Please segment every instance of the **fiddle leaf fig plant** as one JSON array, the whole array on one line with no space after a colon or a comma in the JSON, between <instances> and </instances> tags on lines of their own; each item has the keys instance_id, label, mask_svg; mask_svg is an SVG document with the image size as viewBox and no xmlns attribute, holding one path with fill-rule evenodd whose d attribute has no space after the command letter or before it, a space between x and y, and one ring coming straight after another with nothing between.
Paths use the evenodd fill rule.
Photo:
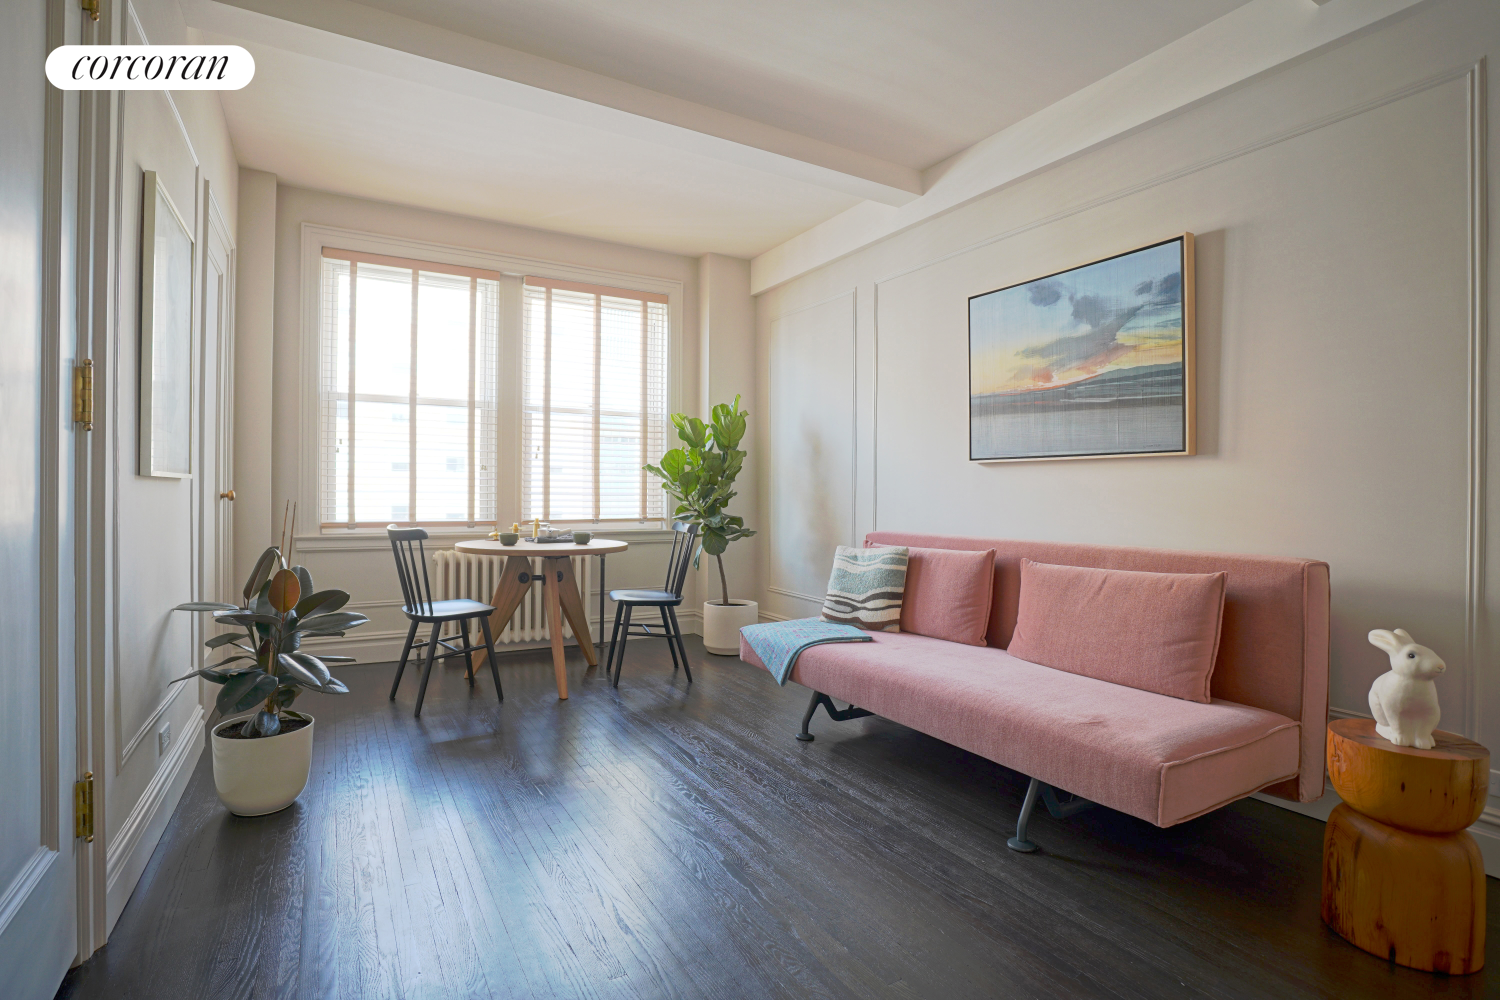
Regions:
<instances>
[{"instance_id":1,"label":"fiddle leaf fig plant","mask_svg":"<svg viewBox=\"0 0 1500 1000\"><path fill-rule=\"evenodd\" d=\"M711 423L679 413L671 415L678 435L685 446L668 450L658 465L646 465L643 469L662 480L661 488L678 502L674 514L676 520L699 525L701 544L693 564L703 552L712 555L717 563L721 581L722 603L729 606L730 602L722 555L732 542L753 536L756 532L745 527L743 518L726 512L727 505L737 494L733 487L747 453L737 448L746 432L748 412L740 409L740 398L737 394L732 404L717 404L711 410Z\"/></svg>"},{"instance_id":2,"label":"fiddle leaf fig plant","mask_svg":"<svg viewBox=\"0 0 1500 1000\"><path fill-rule=\"evenodd\" d=\"M350 595L342 590L315 590L310 572L303 566L288 567L278 547L271 546L261 555L243 590L244 606L217 602L192 602L179 605L174 610L212 613L214 623L242 628L244 633L222 633L205 640L205 647L231 654L217 662L176 679L172 683L198 677L223 686L215 704L221 716L244 712L261 703L262 708L242 726L242 738L271 737L282 731L282 716L304 689L327 694L348 694L348 687L330 674L328 663L353 662L349 656L316 656L300 651L302 639L315 636L343 636L346 631L369 622L363 614L341 611Z\"/></svg>"}]
</instances>

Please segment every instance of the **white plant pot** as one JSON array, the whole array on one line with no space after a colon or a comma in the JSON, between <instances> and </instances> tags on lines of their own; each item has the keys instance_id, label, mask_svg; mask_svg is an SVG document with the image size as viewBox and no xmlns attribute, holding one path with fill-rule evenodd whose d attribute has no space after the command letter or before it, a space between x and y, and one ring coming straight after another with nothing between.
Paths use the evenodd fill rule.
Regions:
<instances>
[{"instance_id":1,"label":"white plant pot","mask_svg":"<svg viewBox=\"0 0 1500 1000\"><path fill-rule=\"evenodd\" d=\"M235 816L258 816L276 812L292 804L306 785L310 772L314 723L313 716L297 713L308 720L308 725L292 732L248 740L223 738L219 733L222 729L242 721L243 717L226 720L215 726L212 735L213 766L216 789L221 800Z\"/></svg>"},{"instance_id":2,"label":"white plant pot","mask_svg":"<svg viewBox=\"0 0 1500 1000\"><path fill-rule=\"evenodd\" d=\"M714 654L735 656L739 655L739 628L758 623L758 601L732 601L728 606L714 601L703 604L703 642L707 651Z\"/></svg>"}]
</instances>

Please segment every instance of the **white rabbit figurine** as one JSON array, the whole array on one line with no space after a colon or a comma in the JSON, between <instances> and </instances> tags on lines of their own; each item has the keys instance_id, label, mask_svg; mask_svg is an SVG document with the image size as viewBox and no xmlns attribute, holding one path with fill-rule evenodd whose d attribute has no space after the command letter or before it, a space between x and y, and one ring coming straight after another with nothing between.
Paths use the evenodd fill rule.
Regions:
<instances>
[{"instance_id":1,"label":"white rabbit figurine","mask_svg":"<svg viewBox=\"0 0 1500 1000\"><path fill-rule=\"evenodd\" d=\"M1370 632L1368 638L1372 644L1386 651L1390 658L1391 670L1377 678L1369 691L1369 702L1378 735L1399 746L1413 746L1419 749L1431 749L1436 744L1431 734L1441 718L1434 678L1446 670L1446 664L1433 650L1415 643L1409 633L1401 629L1389 630L1376 629Z\"/></svg>"}]
</instances>

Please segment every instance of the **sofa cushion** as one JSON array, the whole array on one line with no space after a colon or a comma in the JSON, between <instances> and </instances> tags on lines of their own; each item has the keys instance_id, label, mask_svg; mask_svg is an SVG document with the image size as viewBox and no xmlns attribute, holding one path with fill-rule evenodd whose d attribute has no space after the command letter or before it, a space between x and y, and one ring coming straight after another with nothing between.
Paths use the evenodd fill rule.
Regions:
<instances>
[{"instance_id":1,"label":"sofa cushion","mask_svg":"<svg viewBox=\"0 0 1500 1000\"><path fill-rule=\"evenodd\" d=\"M1210 701L1210 681L1218 649L1224 601L1226 573L1162 573L1045 564L1023 559L1017 624L1007 651L1014 657L1056 669L1195 702Z\"/></svg>"},{"instance_id":2,"label":"sofa cushion","mask_svg":"<svg viewBox=\"0 0 1500 1000\"><path fill-rule=\"evenodd\" d=\"M1273 712L1220 700L1204 703L1185 701L1019 660L998 649L957 644L915 635L876 633L872 643L815 646L799 655L791 680L970 751L1075 794L1164 827L1187 820L1298 773L1300 724ZM741 641L741 659L758 664L752 651Z\"/></svg>"},{"instance_id":3,"label":"sofa cushion","mask_svg":"<svg viewBox=\"0 0 1500 1000\"><path fill-rule=\"evenodd\" d=\"M993 568L994 550L972 551L920 548L910 548L905 588L900 619L901 631L971 645L986 645L994 575Z\"/></svg>"},{"instance_id":4,"label":"sofa cushion","mask_svg":"<svg viewBox=\"0 0 1500 1000\"><path fill-rule=\"evenodd\" d=\"M825 620L873 631L899 631L908 560L908 549L904 546L863 548L837 546L821 617Z\"/></svg>"}]
</instances>

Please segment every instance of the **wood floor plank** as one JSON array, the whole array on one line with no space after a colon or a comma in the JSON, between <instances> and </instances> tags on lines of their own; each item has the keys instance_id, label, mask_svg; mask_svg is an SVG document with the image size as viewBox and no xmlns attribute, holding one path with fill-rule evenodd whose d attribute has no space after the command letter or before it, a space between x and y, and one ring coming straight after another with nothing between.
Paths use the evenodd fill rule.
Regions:
<instances>
[{"instance_id":1,"label":"wood floor plank","mask_svg":"<svg viewBox=\"0 0 1500 1000\"><path fill-rule=\"evenodd\" d=\"M1024 857L1006 849L1026 779L973 755L877 717L838 725L818 716L814 744L794 741L807 695L731 658L711 657L689 636L695 684L673 667L664 643L633 642L620 688L570 654L570 700L558 701L548 650L500 656L507 701L497 705L486 670L471 689L457 660L436 664L421 719L412 718L415 684L388 702L390 664L339 669L352 694L298 703L318 718L311 781L300 800L283 813L248 820L229 816L217 800L205 754L108 945L65 979L59 998L543 998L605 1000L795 997L883 1000L1051 997L1090 1000L1480 997L1500 993L1500 973L1445 979L1392 966L1347 945L1319 922L1321 823L1257 802L1243 802L1166 831L1101 808L1061 821L1039 815L1032 830L1044 850ZM1500 939L1500 893L1490 886L1490 946Z\"/></svg>"}]
</instances>

